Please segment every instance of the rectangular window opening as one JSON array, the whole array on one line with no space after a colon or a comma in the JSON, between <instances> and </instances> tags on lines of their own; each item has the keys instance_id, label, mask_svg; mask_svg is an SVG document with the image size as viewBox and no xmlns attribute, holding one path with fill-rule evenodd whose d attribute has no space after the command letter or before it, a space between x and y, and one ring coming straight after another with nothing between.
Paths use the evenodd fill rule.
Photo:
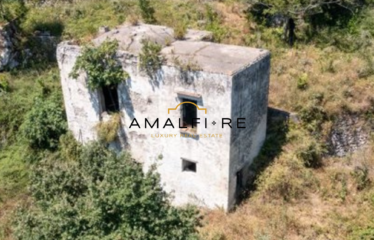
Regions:
<instances>
[{"instance_id":1,"label":"rectangular window opening","mask_svg":"<svg viewBox=\"0 0 374 240\"><path fill-rule=\"evenodd\" d=\"M183 127L186 127L188 131L189 130L192 128L196 129L197 126L195 122L194 124L193 118L197 118L197 107L194 105L190 103L186 103L181 106L181 110L182 120ZM197 105L197 102L198 101L189 99L183 98L182 97L181 102L191 102Z\"/></svg>"},{"instance_id":2,"label":"rectangular window opening","mask_svg":"<svg viewBox=\"0 0 374 240\"><path fill-rule=\"evenodd\" d=\"M185 172L196 172L197 168L196 170L196 162L194 162L184 159L182 159L182 171Z\"/></svg>"},{"instance_id":3,"label":"rectangular window opening","mask_svg":"<svg viewBox=\"0 0 374 240\"><path fill-rule=\"evenodd\" d=\"M102 89L104 104L104 108L103 110L107 112L109 115L109 113L118 112L119 110L119 101L118 97L117 86L115 85L111 85L109 86L103 86Z\"/></svg>"}]
</instances>

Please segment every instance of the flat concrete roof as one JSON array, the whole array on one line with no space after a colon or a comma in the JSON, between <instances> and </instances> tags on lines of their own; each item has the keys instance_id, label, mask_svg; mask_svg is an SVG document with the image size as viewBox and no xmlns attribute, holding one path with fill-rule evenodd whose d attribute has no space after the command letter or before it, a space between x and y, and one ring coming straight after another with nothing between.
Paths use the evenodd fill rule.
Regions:
<instances>
[{"instance_id":1,"label":"flat concrete roof","mask_svg":"<svg viewBox=\"0 0 374 240\"><path fill-rule=\"evenodd\" d=\"M123 25L103 33L92 41L96 44L100 44L108 39L112 40L116 40L119 42L119 46L121 50L127 51L136 55L141 52L142 44L142 40L149 40L155 42L164 47L169 44L170 44L176 40L174 37L174 29L164 26L144 24L140 24L138 25ZM212 38L212 34L207 31L194 30L188 29L185 35L184 41L194 41L209 40Z\"/></svg>"},{"instance_id":2,"label":"flat concrete roof","mask_svg":"<svg viewBox=\"0 0 374 240\"><path fill-rule=\"evenodd\" d=\"M190 64L207 72L219 73L228 75L232 75L246 68L270 54L268 50L231 45L220 44L208 42L197 42L175 41L170 46L166 47L162 50L162 54L166 56L168 65L176 65L176 58L184 64Z\"/></svg>"},{"instance_id":3,"label":"flat concrete roof","mask_svg":"<svg viewBox=\"0 0 374 240\"><path fill-rule=\"evenodd\" d=\"M212 39L212 35L209 31L192 30L188 30L183 40L176 40L174 37L174 30L170 28L163 26L143 24L138 25L123 25L107 31L103 33L93 40L94 44L100 44L108 39L118 41L120 49L131 53L137 55L141 52L142 46L142 40L146 39L160 44L163 48L161 52L165 57L168 65L177 65L175 60L178 59L179 63L186 64L191 64L203 71L208 72L232 75L244 69L270 54L267 50L231 45L219 44L205 41Z\"/></svg>"}]
</instances>

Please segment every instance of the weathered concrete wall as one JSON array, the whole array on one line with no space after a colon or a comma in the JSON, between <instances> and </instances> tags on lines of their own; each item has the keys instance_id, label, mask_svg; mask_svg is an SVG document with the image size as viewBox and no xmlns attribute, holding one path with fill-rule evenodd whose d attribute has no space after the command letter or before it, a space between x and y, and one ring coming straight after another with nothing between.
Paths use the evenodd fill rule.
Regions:
<instances>
[{"instance_id":1,"label":"weathered concrete wall","mask_svg":"<svg viewBox=\"0 0 374 240\"><path fill-rule=\"evenodd\" d=\"M229 155L230 129L222 130L218 124L214 126L211 123L212 119L218 119L223 115L230 116L231 81L229 77L221 74L210 74L202 72L195 73L195 80L190 84L185 84L179 77L179 70L165 65L159 73L160 78L156 84L147 77L136 71L135 65L125 67L132 79L121 85L121 108L124 116L126 138L128 146L134 158L144 163L144 167L148 168L151 164L156 163L166 191L173 192L175 205L181 205L191 203L212 208L219 206L226 208L227 204ZM204 111L198 111L198 117L201 123L197 129L197 134L211 134L218 133L222 134L222 138L190 138L180 137L181 132L178 127L180 115L179 109L168 114L168 108L173 108L179 104L181 100L177 94L182 91L199 94L203 97L196 99L199 107L203 107L209 109L206 115ZM197 163L197 172L182 172L182 158L192 161ZM158 117L160 124L160 129L144 128L144 121L146 117L152 124ZM176 128L167 127L162 129L167 117L171 119ZM133 126L130 130L129 125L133 118L138 119L141 129ZM177 137L167 138L156 138L162 134L172 134ZM206 117L208 121L208 129L202 127ZM229 104L217 104L217 102L224 102ZM158 156L163 157L158 160Z\"/></svg>"},{"instance_id":2,"label":"weathered concrete wall","mask_svg":"<svg viewBox=\"0 0 374 240\"><path fill-rule=\"evenodd\" d=\"M269 82L270 70L270 55L267 55L266 57L256 62L246 69L238 73L233 77L232 102L231 119L245 118L245 128L233 128L231 134L230 159L230 165L229 180L230 178L229 206L233 206L240 189L237 185L240 181L243 188L248 181L249 173L249 167L259 152L266 137L266 132Z\"/></svg>"},{"instance_id":3,"label":"weathered concrete wall","mask_svg":"<svg viewBox=\"0 0 374 240\"><path fill-rule=\"evenodd\" d=\"M100 120L100 107L98 93L89 91L86 82L86 76L83 72L76 80L69 76L72 70L78 56L79 56L81 48L77 46L71 45L65 42L65 43L59 45L57 52L57 58L60 71L61 84L63 92L65 108L66 111L69 129L72 131L76 139L84 143L96 139L96 134L95 127Z\"/></svg>"},{"instance_id":4,"label":"weathered concrete wall","mask_svg":"<svg viewBox=\"0 0 374 240\"><path fill-rule=\"evenodd\" d=\"M262 50L203 42L177 41L165 46L162 53L166 61L160 70L151 78L139 68L137 55L140 47L124 38L122 40L130 51L118 51L117 56L123 67L130 77L118 86L118 92L122 126L119 132L119 141L117 145L132 152L133 157L143 164L145 170L155 163L165 190L174 195L173 204L180 205L191 203L211 208L220 207L228 209L235 203L236 172L244 166L249 165L260 149L265 136L268 86L269 76L269 53ZM83 72L77 80L72 79L69 75L80 52L80 47L63 43L58 46L57 56L61 73L61 80L70 130L79 141L86 142L96 139L95 126L106 118L103 110L100 91L89 92L86 85L87 77ZM174 110L168 114L168 108L174 108L182 101L181 97L197 101L198 107L207 109L207 113L198 110L199 124L197 128L197 137L180 137L181 129L179 129L180 109ZM236 123L231 130L228 126L222 127L222 118L231 118L234 123L238 117L246 118L246 129L236 129ZM181 67L176 64L175 59L195 64L199 67L195 71L183 72ZM113 32L108 32L105 36L117 35L121 31L136 34L152 27L147 26L134 29L122 28ZM196 163L196 172L182 171L182 158ZM145 118L152 124L158 118L159 128L145 128ZM174 128L164 125L168 117L174 125ZM157 27L152 30L168 33L168 29ZM129 125L136 118L141 128ZM205 128L205 119L207 119L207 128ZM102 41L101 36L96 43Z\"/></svg>"},{"instance_id":5,"label":"weathered concrete wall","mask_svg":"<svg viewBox=\"0 0 374 240\"><path fill-rule=\"evenodd\" d=\"M231 78L221 74L213 74L201 72L194 73L194 80L190 85L178 78L180 72L176 67L163 66L156 82L138 70L136 57L122 52L120 58L125 70L130 74L130 78L119 86L118 90L122 115L122 138L126 139L122 146L130 150L134 158L143 163L146 171L155 162L165 188L168 192L172 192L174 197L174 204L179 205L191 203L212 208L217 206L227 208L228 178L230 135L230 128L222 130L218 120L223 116L230 116ZM79 54L79 47L65 45L58 48L58 56L66 110L68 118L69 128L77 139L84 142L96 139L95 127L100 121L101 108L98 94L89 92L86 86L86 77L83 73L77 80L71 79L69 75ZM181 111L172 111L168 115L168 108L174 108L180 101L178 92L198 93L203 96L198 100L198 105L208 109L207 115L204 111L198 111L198 117L201 123L197 130L196 134L221 134L222 138L192 138L180 137L179 120ZM197 162L197 172L182 172L182 158ZM159 129L144 128L146 118L152 123L158 118L160 123ZM162 128L169 117L175 126L174 130L170 127ZM133 127L129 128L131 122L135 117L142 128ZM174 138L155 138L160 134L175 134ZM209 121L207 130L203 126L206 117ZM214 127L211 122L214 118L218 123ZM217 102L223 102L228 104L217 104Z\"/></svg>"}]
</instances>

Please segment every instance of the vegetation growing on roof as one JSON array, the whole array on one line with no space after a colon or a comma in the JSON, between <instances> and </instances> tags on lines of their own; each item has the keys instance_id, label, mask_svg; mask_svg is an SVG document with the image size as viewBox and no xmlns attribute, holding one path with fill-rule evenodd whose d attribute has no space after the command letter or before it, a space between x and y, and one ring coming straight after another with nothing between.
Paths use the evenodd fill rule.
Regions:
<instances>
[{"instance_id":1,"label":"vegetation growing on roof","mask_svg":"<svg viewBox=\"0 0 374 240\"><path fill-rule=\"evenodd\" d=\"M139 62L140 68L146 72L149 77L153 78L159 69L161 69L162 64L164 60L160 53L162 48L163 47L159 44L155 42L145 39L146 40L142 40L142 47L141 51L139 55Z\"/></svg>"},{"instance_id":2,"label":"vegetation growing on roof","mask_svg":"<svg viewBox=\"0 0 374 240\"><path fill-rule=\"evenodd\" d=\"M85 71L87 75L87 84L89 89L93 90L99 88L103 86L107 86L116 85L128 78L128 74L122 69L122 65L118 61L116 55L118 47L118 41L111 41L107 40L97 47L89 46L85 46L82 51L81 55L78 57L74 67L70 75L74 78L78 78L80 71Z\"/></svg>"}]
</instances>

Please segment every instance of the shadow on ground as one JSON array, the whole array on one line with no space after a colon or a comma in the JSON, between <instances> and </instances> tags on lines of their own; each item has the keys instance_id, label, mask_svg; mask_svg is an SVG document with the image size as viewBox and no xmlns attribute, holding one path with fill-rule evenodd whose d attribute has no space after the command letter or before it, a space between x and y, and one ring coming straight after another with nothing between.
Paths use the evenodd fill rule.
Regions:
<instances>
[{"instance_id":1,"label":"shadow on ground","mask_svg":"<svg viewBox=\"0 0 374 240\"><path fill-rule=\"evenodd\" d=\"M267 132L266 138L263 146L258 156L254 160L253 164L251 165L250 170L252 172L253 176L250 181L247 185L247 187L238 198L238 205L244 201L244 200L249 198L252 193L257 189L256 180L267 167L281 154L282 148L285 144L287 139L286 137L289 130L289 125L290 113L285 111L269 107L268 109Z\"/></svg>"}]
</instances>

